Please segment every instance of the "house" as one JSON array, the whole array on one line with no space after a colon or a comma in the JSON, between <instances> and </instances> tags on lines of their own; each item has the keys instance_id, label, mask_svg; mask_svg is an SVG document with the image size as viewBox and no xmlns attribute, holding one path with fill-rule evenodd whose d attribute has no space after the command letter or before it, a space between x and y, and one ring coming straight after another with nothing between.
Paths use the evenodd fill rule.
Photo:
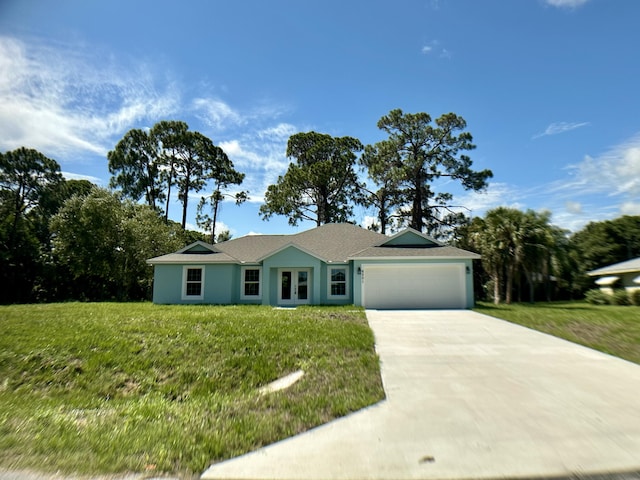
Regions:
<instances>
[{"instance_id":1,"label":"house","mask_svg":"<svg viewBox=\"0 0 640 480\"><path fill-rule=\"evenodd\" d=\"M349 224L326 224L304 232L288 235L250 235L213 245L198 241L176 252L146 260L154 269L153 302L161 304L259 304L279 306L292 306L304 304L353 304L370 308L470 308L474 304L472 261L481 257L477 254L441 244L410 227L390 237Z\"/></svg>"},{"instance_id":2,"label":"house","mask_svg":"<svg viewBox=\"0 0 640 480\"><path fill-rule=\"evenodd\" d=\"M588 272L588 276L599 277L594 281L599 286L601 291L612 295L614 288L626 289L628 293L640 289L640 257L604 267Z\"/></svg>"}]
</instances>

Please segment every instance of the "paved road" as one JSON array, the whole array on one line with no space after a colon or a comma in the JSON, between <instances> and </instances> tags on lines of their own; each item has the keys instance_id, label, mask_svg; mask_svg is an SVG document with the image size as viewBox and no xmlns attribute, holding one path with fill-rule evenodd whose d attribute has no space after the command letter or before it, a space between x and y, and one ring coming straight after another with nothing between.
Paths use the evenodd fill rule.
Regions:
<instances>
[{"instance_id":1,"label":"paved road","mask_svg":"<svg viewBox=\"0 0 640 480\"><path fill-rule=\"evenodd\" d=\"M212 466L202 475L203 479L404 479L452 479L604 475L598 478L639 478L640 464L640 366L537 332L469 311L366 311L375 335L387 400L321 427L238 458Z\"/></svg>"}]
</instances>

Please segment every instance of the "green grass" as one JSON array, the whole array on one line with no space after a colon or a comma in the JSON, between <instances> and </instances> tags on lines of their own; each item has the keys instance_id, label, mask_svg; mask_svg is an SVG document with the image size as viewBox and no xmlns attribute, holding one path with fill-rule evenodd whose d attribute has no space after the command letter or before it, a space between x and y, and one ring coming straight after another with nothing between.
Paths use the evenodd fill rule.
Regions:
<instances>
[{"instance_id":1,"label":"green grass","mask_svg":"<svg viewBox=\"0 0 640 480\"><path fill-rule=\"evenodd\" d=\"M555 302L549 303L498 305L480 303L475 307L476 311L554 335L636 363L640 363L640 308L635 306L597 306L582 302Z\"/></svg>"},{"instance_id":2,"label":"green grass","mask_svg":"<svg viewBox=\"0 0 640 480\"><path fill-rule=\"evenodd\" d=\"M281 311L261 306L159 306L147 303L129 304L107 303L90 304L71 303L67 304L0 306L0 465L4 468L32 468L83 474L135 472L165 472L186 477L202 472L211 462L227 459L303 431L381 400L384 396L373 338L363 311L352 307L310 307ZM299 368L307 374L288 390L261 396L256 389Z\"/></svg>"}]
</instances>

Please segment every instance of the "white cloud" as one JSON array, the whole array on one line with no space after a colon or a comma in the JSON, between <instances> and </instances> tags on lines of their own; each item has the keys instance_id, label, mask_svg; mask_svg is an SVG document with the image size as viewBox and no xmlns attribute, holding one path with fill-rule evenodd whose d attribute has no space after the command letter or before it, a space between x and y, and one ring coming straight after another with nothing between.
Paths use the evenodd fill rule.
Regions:
<instances>
[{"instance_id":1,"label":"white cloud","mask_svg":"<svg viewBox=\"0 0 640 480\"><path fill-rule=\"evenodd\" d=\"M433 40L428 43L422 46L421 53L425 55L429 55L436 54L440 58L451 58L451 52L445 48L441 46L439 40Z\"/></svg>"},{"instance_id":2,"label":"white cloud","mask_svg":"<svg viewBox=\"0 0 640 480\"><path fill-rule=\"evenodd\" d=\"M573 130L586 126L590 125L590 122L557 122L555 123L551 123L544 131L533 136L534 139L540 138L545 136L549 136L561 134Z\"/></svg>"},{"instance_id":3,"label":"white cloud","mask_svg":"<svg viewBox=\"0 0 640 480\"><path fill-rule=\"evenodd\" d=\"M563 8L577 8L582 6L590 0L545 0L547 4L554 7Z\"/></svg>"},{"instance_id":4,"label":"white cloud","mask_svg":"<svg viewBox=\"0 0 640 480\"><path fill-rule=\"evenodd\" d=\"M580 202L572 201L566 201L565 203L565 207L566 211L572 214L582 214L583 212L582 204Z\"/></svg>"},{"instance_id":5,"label":"white cloud","mask_svg":"<svg viewBox=\"0 0 640 480\"><path fill-rule=\"evenodd\" d=\"M292 124L281 123L274 126L254 131L249 131L242 134L238 138L222 141L218 144L235 164L235 168L247 174L245 181L241 187L250 191L249 199L250 202L260 203L264 202L264 194L268 186L276 182L279 175L284 174L289 164L286 154L286 147L289 137L298 131Z\"/></svg>"},{"instance_id":6,"label":"white cloud","mask_svg":"<svg viewBox=\"0 0 640 480\"><path fill-rule=\"evenodd\" d=\"M366 229L376 224L378 224L378 218L374 216L369 215L365 215L362 220L360 224L360 226Z\"/></svg>"},{"instance_id":7,"label":"white cloud","mask_svg":"<svg viewBox=\"0 0 640 480\"><path fill-rule=\"evenodd\" d=\"M586 156L580 164L569 166L575 177L574 188L587 188L593 193L600 193L610 196L622 195L636 198L640 197L640 134L622 143L613 147L603 154L597 157Z\"/></svg>"},{"instance_id":8,"label":"white cloud","mask_svg":"<svg viewBox=\"0 0 640 480\"><path fill-rule=\"evenodd\" d=\"M233 109L227 104L219 99L213 98L195 98L192 103L194 110L199 113L199 118L210 127L216 130L223 130L231 126L236 126L245 124L246 120L241 114Z\"/></svg>"},{"instance_id":9,"label":"white cloud","mask_svg":"<svg viewBox=\"0 0 640 480\"><path fill-rule=\"evenodd\" d=\"M620 214L623 215L640 215L640 202L624 202L620 207Z\"/></svg>"},{"instance_id":10,"label":"white cloud","mask_svg":"<svg viewBox=\"0 0 640 480\"><path fill-rule=\"evenodd\" d=\"M156 89L152 77L142 64L118 66L101 57L63 46L50 47L34 41L26 42L6 36L0 38L0 131L4 132L0 140L0 150L10 150L23 146L37 149L48 155L65 155L72 159L87 154L104 155L118 137L134 123L168 114L176 110L179 100L171 84L161 92Z\"/></svg>"},{"instance_id":11,"label":"white cloud","mask_svg":"<svg viewBox=\"0 0 640 480\"><path fill-rule=\"evenodd\" d=\"M523 193L519 190L507 184L498 182L489 183L488 187L485 191L479 192L470 191L456 197L455 203L466 207L459 210L470 216L483 216L487 211L500 206L507 206L515 208L521 208L521 202L523 198Z\"/></svg>"},{"instance_id":12,"label":"white cloud","mask_svg":"<svg viewBox=\"0 0 640 480\"><path fill-rule=\"evenodd\" d=\"M227 225L227 224L218 220L216 223L216 236L226 230L229 230L232 236L236 230ZM186 230L196 231L202 233L210 235L211 231L209 230L205 230L194 223L186 222L185 226Z\"/></svg>"}]
</instances>

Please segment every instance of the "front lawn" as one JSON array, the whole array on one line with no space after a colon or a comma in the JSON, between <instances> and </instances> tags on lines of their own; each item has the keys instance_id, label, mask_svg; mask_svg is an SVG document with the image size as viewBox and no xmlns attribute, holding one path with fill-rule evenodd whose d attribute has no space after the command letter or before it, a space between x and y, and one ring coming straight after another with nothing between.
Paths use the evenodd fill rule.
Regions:
<instances>
[{"instance_id":1,"label":"front lawn","mask_svg":"<svg viewBox=\"0 0 640 480\"><path fill-rule=\"evenodd\" d=\"M384 396L373 338L363 311L352 307L310 307L282 310L259 306L158 306L147 303L129 304L108 303L90 304L71 303L65 304L0 306L0 466L4 468L30 468L86 474L134 472L168 472L186 477L201 472L213 461L230 458L303 431L381 400ZM307 373L288 390L260 396L259 387L301 368Z\"/></svg>"},{"instance_id":2,"label":"front lawn","mask_svg":"<svg viewBox=\"0 0 640 480\"><path fill-rule=\"evenodd\" d=\"M527 304L496 305L480 302L474 310L479 312L551 334L636 363L640 363L640 306L602 306L592 305L585 302L562 302Z\"/></svg>"}]
</instances>

